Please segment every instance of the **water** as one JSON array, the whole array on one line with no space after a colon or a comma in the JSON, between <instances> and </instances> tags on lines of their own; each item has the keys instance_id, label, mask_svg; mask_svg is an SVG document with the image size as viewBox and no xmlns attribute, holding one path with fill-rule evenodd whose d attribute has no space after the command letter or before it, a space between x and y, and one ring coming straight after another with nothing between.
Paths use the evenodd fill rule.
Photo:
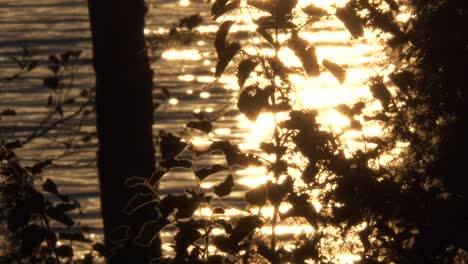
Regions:
<instances>
[{"instance_id":1,"label":"water","mask_svg":"<svg viewBox=\"0 0 468 264\"><path fill-rule=\"evenodd\" d=\"M85 88L93 86L93 73L91 65L91 43L86 2L81 0L3 0L0 4L0 76L5 77L14 73L15 64L7 57L20 55L22 46L26 46L37 52L41 67L2 89L0 99L0 111L10 107L18 112L14 117L3 117L0 121L0 138L23 138L31 133L50 109L45 107L49 91L43 87L41 78L49 73L45 67L47 55L71 49L83 50L73 88ZM301 75L295 75L291 77L295 85L298 104L304 107L321 109L320 119L324 125L338 131L349 125L349 121L331 108L339 103L352 103L358 98L371 98L366 82L367 77L373 74L378 62L383 56L378 45L369 40L363 41L349 40L349 34L338 20L330 19L319 23L301 35L314 43L320 61L325 58L345 66L348 71L347 81L341 86L330 73L325 71L318 78L308 79ZM231 102L238 88L234 76L230 73L211 86L216 58L211 39L197 41L187 46L170 49L162 53L162 58L154 63L155 86L169 89L172 99L159 109L155 117L155 130L162 129L173 131L180 130L196 111L213 112ZM86 227L85 231L98 239L101 235L102 224L99 215L99 192L95 162L96 142L80 143L78 148L64 152L63 145L59 141L76 132L71 130L79 121L75 119L49 133L47 137L37 138L17 153L27 162L54 156L62 156L51 169L46 170L43 176L54 179L62 191L81 202L82 213L73 215L82 227ZM273 126L272 117L266 114L261 115L256 122L251 122L234 110L215 123L215 129L210 138L229 139L247 151L255 151L260 141L266 137ZM174 1L156 0L151 2L152 7L147 17L147 32L165 32L183 16L199 12L206 20L198 30L206 33L215 32L217 28L209 18L209 5L202 1ZM242 190L265 182L264 171L260 168L249 168L235 172L236 189L229 203L242 206ZM184 188L195 184L193 173L179 170L165 177L161 183L161 193L181 192ZM300 65L289 50L283 50L279 55L287 65ZM220 174L203 181L202 187L208 191L225 176ZM352 140L363 136L359 132L346 132L349 148L359 147L359 142ZM82 120L81 131L93 131L94 123L92 117ZM233 27L232 32L249 26L249 16L239 14L235 19L246 22L244 26ZM287 235L297 231L285 226L280 226L277 233ZM379 134L379 129L368 126L363 132L368 136ZM208 138L201 135L194 138L198 145L206 143ZM240 212L232 209L226 213L236 216ZM68 113L79 107L77 103L68 108ZM314 1L325 6L331 1ZM369 107L379 107L370 102ZM221 161L220 156L211 158ZM163 233L167 238L170 233ZM253 48L247 48L251 53Z\"/></svg>"}]
</instances>

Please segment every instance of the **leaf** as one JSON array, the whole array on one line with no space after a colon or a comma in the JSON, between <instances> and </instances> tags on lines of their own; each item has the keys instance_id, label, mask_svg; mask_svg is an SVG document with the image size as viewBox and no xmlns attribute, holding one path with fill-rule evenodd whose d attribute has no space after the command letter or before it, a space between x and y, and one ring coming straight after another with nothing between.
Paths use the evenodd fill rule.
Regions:
<instances>
[{"instance_id":1,"label":"leaf","mask_svg":"<svg viewBox=\"0 0 468 264\"><path fill-rule=\"evenodd\" d=\"M80 204L78 203L59 203L54 206L60 211L65 212L66 212L74 210L80 208Z\"/></svg>"},{"instance_id":2,"label":"leaf","mask_svg":"<svg viewBox=\"0 0 468 264\"><path fill-rule=\"evenodd\" d=\"M229 0L215 0L211 8L211 16L214 17L219 11L220 10L225 6L228 1Z\"/></svg>"},{"instance_id":3,"label":"leaf","mask_svg":"<svg viewBox=\"0 0 468 264\"><path fill-rule=\"evenodd\" d=\"M167 133L163 131L160 131L159 135L161 140L160 144L161 156L163 160L171 160L173 159L185 149L187 145L188 144L182 141L181 142L181 138L175 136L171 133Z\"/></svg>"},{"instance_id":4,"label":"leaf","mask_svg":"<svg viewBox=\"0 0 468 264\"><path fill-rule=\"evenodd\" d=\"M43 183L42 188L45 191L55 195L59 195L58 187L57 186L54 181L48 178L47 178L45 182Z\"/></svg>"},{"instance_id":5,"label":"leaf","mask_svg":"<svg viewBox=\"0 0 468 264\"><path fill-rule=\"evenodd\" d=\"M291 37L288 41L288 46L295 54L301 61L302 64L305 71L309 77L316 76L320 75L319 66L317 61L317 57L315 51L315 47L311 45L308 41L298 36L297 32L294 32Z\"/></svg>"},{"instance_id":6,"label":"leaf","mask_svg":"<svg viewBox=\"0 0 468 264\"><path fill-rule=\"evenodd\" d=\"M59 58L55 55L50 55L48 58L49 62L53 63L54 64L59 64L60 62Z\"/></svg>"},{"instance_id":7,"label":"leaf","mask_svg":"<svg viewBox=\"0 0 468 264\"><path fill-rule=\"evenodd\" d=\"M315 228L317 228L317 212L315 208L308 200L309 196L305 194L301 194L300 197L295 194L290 196L289 201L293 207L287 211L283 214L280 214L281 221L290 217L302 217L306 219L309 223L309 224Z\"/></svg>"},{"instance_id":8,"label":"leaf","mask_svg":"<svg viewBox=\"0 0 468 264\"><path fill-rule=\"evenodd\" d=\"M18 205L8 211L7 220L7 224L8 230L9 230L13 233L15 232L20 228L28 224L31 219L31 210L25 206L22 206L22 204L18 204Z\"/></svg>"},{"instance_id":9,"label":"leaf","mask_svg":"<svg viewBox=\"0 0 468 264\"><path fill-rule=\"evenodd\" d=\"M188 30L192 30L194 28L198 26L203 22L203 18L201 17L199 13L198 13L188 16L187 16L179 20L178 28L179 27L183 27L185 26Z\"/></svg>"},{"instance_id":10,"label":"leaf","mask_svg":"<svg viewBox=\"0 0 468 264\"><path fill-rule=\"evenodd\" d=\"M166 226L171 222L165 218L160 218L159 220L155 220L144 223L142 227L141 227L137 236L135 239L136 244L141 246L146 247L150 246L153 241L158 238L159 232Z\"/></svg>"},{"instance_id":11,"label":"leaf","mask_svg":"<svg viewBox=\"0 0 468 264\"><path fill-rule=\"evenodd\" d=\"M234 229L230 235L229 239L230 239L232 243L237 244L250 234L257 228L262 227L263 223L258 216L247 216L243 217L238 220Z\"/></svg>"},{"instance_id":12,"label":"leaf","mask_svg":"<svg viewBox=\"0 0 468 264\"><path fill-rule=\"evenodd\" d=\"M275 42L273 38L266 30L267 29L260 28L262 27L257 27L256 32L260 34L265 40L273 46L275 46Z\"/></svg>"},{"instance_id":13,"label":"leaf","mask_svg":"<svg viewBox=\"0 0 468 264\"><path fill-rule=\"evenodd\" d=\"M59 84L59 80L57 76L52 76L54 77L47 77L43 79L43 85L52 90L56 90L58 88Z\"/></svg>"},{"instance_id":14,"label":"leaf","mask_svg":"<svg viewBox=\"0 0 468 264\"><path fill-rule=\"evenodd\" d=\"M20 235L21 239L21 254L24 256L31 256L36 249L40 246L45 239L47 234L47 231L42 227L34 224L26 226L23 230L22 228Z\"/></svg>"},{"instance_id":15,"label":"leaf","mask_svg":"<svg viewBox=\"0 0 468 264\"><path fill-rule=\"evenodd\" d=\"M233 42L235 43L230 43L225 49L222 54L219 58L216 65L215 76L216 77L220 77L228 65L229 63L241 48L241 45L237 42Z\"/></svg>"},{"instance_id":16,"label":"leaf","mask_svg":"<svg viewBox=\"0 0 468 264\"><path fill-rule=\"evenodd\" d=\"M65 257L72 258L74 255L73 248L71 246L67 245L61 245L55 248L55 253L60 257Z\"/></svg>"},{"instance_id":17,"label":"leaf","mask_svg":"<svg viewBox=\"0 0 468 264\"><path fill-rule=\"evenodd\" d=\"M278 252L275 251L269 248L262 242L257 246L257 251L258 253L272 264L279 264L281 263L281 259L278 253ZM298 262L296 263L300 263L302 262Z\"/></svg>"},{"instance_id":18,"label":"leaf","mask_svg":"<svg viewBox=\"0 0 468 264\"><path fill-rule=\"evenodd\" d=\"M240 7L241 0L231 0L229 3L220 8L213 14L212 15L212 19L215 20L221 16L227 13Z\"/></svg>"},{"instance_id":19,"label":"leaf","mask_svg":"<svg viewBox=\"0 0 468 264\"><path fill-rule=\"evenodd\" d=\"M405 71L398 72L394 72L388 75L388 76L393 83L404 92L408 92L415 84L415 74L412 72L408 70L403 70Z\"/></svg>"},{"instance_id":20,"label":"leaf","mask_svg":"<svg viewBox=\"0 0 468 264\"><path fill-rule=\"evenodd\" d=\"M93 241L90 239L86 238L84 234L80 232L76 232L70 233L60 232L59 235L59 239L64 240L78 241L81 242L90 243Z\"/></svg>"},{"instance_id":21,"label":"leaf","mask_svg":"<svg viewBox=\"0 0 468 264\"><path fill-rule=\"evenodd\" d=\"M232 189L234 186L234 182L232 174L229 174L223 182L215 186L214 187L214 192L217 196L221 197L229 195L231 193Z\"/></svg>"},{"instance_id":22,"label":"leaf","mask_svg":"<svg viewBox=\"0 0 468 264\"><path fill-rule=\"evenodd\" d=\"M278 206L283 200L287 194L293 191L293 181L291 177L287 177L281 184L275 183L270 182L272 181L268 181L266 185L267 198L273 205Z\"/></svg>"},{"instance_id":23,"label":"leaf","mask_svg":"<svg viewBox=\"0 0 468 264\"><path fill-rule=\"evenodd\" d=\"M398 5L395 0L384 0L389 6L391 10L396 11L398 11L399 10Z\"/></svg>"},{"instance_id":24,"label":"leaf","mask_svg":"<svg viewBox=\"0 0 468 264\"><path fill-rule=\"evenodd\" d=\"M291 15L292 11L297 4L299 0L277 0L273 2L276 4L274 6L272 15L273 15L279 19L285 21L292 16Z\"/></svg>"},{"instance_id":25,"label":"leaf","mask_svg":"<svg viewBox=\"0 0 468 264\"><path fill-rule=\"evenodd\" d=\"M319 171L319 168L314 164L309 163L304 170L301 175L301 179L305 182L303 183L309 184L314 183L317 175Z\"/></svg>"},{"instance_id":26,"label":"leaf","mask_svg":"<svg viewBox=\"0 0 468 264\"><path fill-rule=\"evenodd\" d=\"M151 193L147 194L144 194L138 193L130 199L124 209L124 213L128 214L128 215L132 214L143 207L150 204L157 202L157 201Z\"/></svg>"},{"instance_id":27,"label":"leaf","mask_svg":"<svg viewBox=\"0 0 468 264\"><path fill-rule=\"evenodd\" d=\"M230 20L225 20L219 27L216 33L215 38L214 44L216 52L218 56L218 58L222 57L222 53L223 53L226 47L227 43L227 36L231 27L234 23L234 21Z\"/></svg>"},{"instance_id":28,"label":"leaf","mask_svg":"<svg viewBox=\"0 0 468 264\"><path fill-rule=\"evenodd\" d=\"M259 63L258 60L256 60L252 58L248 58L241 61L238 66L237 73L237 78L239 87L242 88L246 81L249 77L251 73L256 67Z\"/></svg>"},{"instance_id":29,"label":"leaf","mask_svg":"<svg viewBox=\"0 0 468 264\"><path fill-rule=\"evenodd\" d=\"M288 79L288 75L286 74L290 71L288 69L279 58L275 57L271 58L267 58L267 60L275 75L280 77L283 81L287 81Z\"/></svg>"},{"instance_id":30,"label":"leaf","mask_svg":"<svg viewBox=\"0 0 468 264\"><path fill-rule=\"evenodd\" d=\"M213 214L225 214L225 212L224 208L220 207L214 207L212 210Z\"/></svg>"},{"instance_id":31,"label":"leaf","mask_svg":"<svg viewBox=\"0 0 468 264\"><path fill-rule=\"evenodd\" d=\"M60 70L61 66L58 64L52 64L54 65L50 65L46 67L51 70L54 74L57 74Z\"/></svg>"},{"instance_id":32,"label":"leaf","mask_svg":"<svg viewBox=\"0 0 468 264\"><path fill-rule=\"evenodd\" d=\"M264 185L261 185L245 193L245 198L248 203L252 205L263 206L264 206L267 200L267 196L266 189Z\"/></svg>"},{"instance_id":33,"label":"leaf","mask_svg":"<svg viewBox=\"0 0 468 264\"><path fill-rule=\"evenodd\" d=\"M272 13L274 9L274 4L273 6L274 1L268 0L247 0L247 5L248 5L252 6L262 11L265 11L271 14Z\"/></svg>"},{"instance_id":34,"label":"leaf","mask_svg":"<svg viewBox=\"0 0 468 264\"><path fill-rule=\"evenodd\" d=\"M35 61L30 61L27 68L27 71L31 71L35 69L37 67L38 63L38 61L34 60Z\"/></svg>"},{"instance_id":35,"label":"leaf","mask_svg":"<svg viewBox=\"0 0 468 264\"><path fill-rule=\"evenodd\" d=\"M383 108L387 109L390 103L392 98L391 94L381 79L382 78L374 79L374 81L371 85L370 88L371 94L372 92L373 97L380 101Z\"/></svg>"},{"instance_id":36,"label":"leaf","mask_svg":"<svg viewBox=\"0 0 468 264\"><path fill-rule=\"evenodd\" d=\"M362 19L358 16L356 12L350 3L348 3L345 7L339 8L336 9L336 11L335 16L342 21L345 26L354 38L358 38L363 36L364 35L363 24Z\"/></svg>"},{"instance_id":37,"label":"leaf","mask_svg":"<svg viewBox=\"0 0 468 264\"><path fill-rule=\"evenodd\" d=\"M311 17L319 17L325 16L328 14L326 10L323 9L312 4L310 4L302 8L302 11L306 14Z\"/></svg>"},{"instance_id":38,"label":"leaf","mask_svg":"<svg viewBox=\"0 0 468 264\"><path fill-rule=\"evenodd\" d=\"M209 133L211 132L213 128L213 124L209 121L205 120L201 120L203 121L199 121L195 122L193 121L186 124L187 127L199 130L204 132L208 134Z\"/></svg>"},{"instance_id":39,"label":"leaf","mask_svg":"<svg viewBox=\"0 0 468 264\"><path fill-rule=\"evenodd\" d=\"M46 215L58 222L67 226L73 226L75 223L73 219L69 216L65 214L65 212L62 208L54 206L48 206L45 211Z\"/></svg>"},{"instance_id":40,"label":"leaf","mask_svg":"<svg viewBox=\"0 0 468 264\"><path fill-rule=\"evenodd\" d=\"M288 20L284 19L278 19L277 17L273 16L263 16L253 21L257 24L259 28L261 28L265 30L268 29L284 29L284 30L288 29L292 29L296 28L296 25L292 22Z\"/></svg>"},{"instance_id":41,"label":"leaf","mask_svg":"<svg viewBox=\"0 0 468 264\"><path fill-rule=\"evenodd\" d=\"M180 167L183 168L192 168L192 162L188 160L182 160L171 159L167 160L164 160L159 163L159 165L163 167L168 169Z\"/></svg>"},{"instance_id":42,"label":"leaf","mask_svg":"<svg viewBox=\"0 0 468 264\"><path fill-rule=\"evenodd\" d=\"M17 112L13 109L7 108L0 112L0 115L5 116L16 116Z\"/></svg>"},{"instance_id":43,"label":"leaf","mask_svg":"<svg viewBox=\"0 0 468 264\"><path fill-rule=\"evenodd\" d=\"M246 87L241 93L238 100L237 105L239 111L245 115L249 120L254 121L256 120L262 109L268 106L268 99L272 92L271 89L267 89L263 90L259 88L259 87L255 85L251 85Z\"/></svg>"},{"instance_id":44,"label":"leaf","mask_svg":"<svg viewBox=\"0 0 468 264\"><path fill-rule=\"evenodd\" d=\"M339 65L328 60L324 59L322 62L323 65L339 82L341 85L346 79L346 70Z\"/></svg>"},{"instance_id":45,"label":"leaf","mask_svg":"<svg viewBox=\"0 0 468 264\"><path fill-rule=\"evenodd\" d=\"M125 186L126 186L131 188L136 187L140 185L144 185L146 179L141 177L131 177L125 181Z\"/></svg>"},{"instance_id":46,"label":"leaf","mask_svg":"<svg viewBox=\"0 0 468 264\"><path fill-rule=\"evenodd\" d=\"M50 159L48 159L41 162L36 163L31 169L30 168L31 173L36 174L42 173L43 169L47 167L52 165L52 160Z\"/></svg>"},{"instance_id":47,"label":"leaf","mask_svg":"<svg viewBox=\"0 0 468 264\"><path fill-rule=\"evenodd\" d=\"M218 172L227 170L230 168L220 164L214 164L209 168L203 168L195 172L196 175L199 180L202 181L207 177Z\"/></svg>"}]
</instances>

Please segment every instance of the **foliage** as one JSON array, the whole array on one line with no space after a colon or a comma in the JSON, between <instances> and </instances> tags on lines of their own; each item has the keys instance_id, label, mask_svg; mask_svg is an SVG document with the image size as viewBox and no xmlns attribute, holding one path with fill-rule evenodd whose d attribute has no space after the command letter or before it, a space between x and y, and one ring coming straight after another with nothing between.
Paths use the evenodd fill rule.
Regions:
<instances>
[{"instance_id":1,"label":"foliage","mask_svg":"<svg viewBox=\"0 0 468 264\"><path fill-rule=\"evenodd\" d=\"M92 89L82 89L78 95L71 94L69 90L73 87L75 68L81 51L70 51L64 52L59 55L49 55L46 65L40 65L35 53L25 47L20 57L10 57L18 65L18 72L5 79L2 88L6 88L24 75L42 66L46 67L51 75L42 79L44 88L50 90L45 106L49 109L48 113L31 134L21 139L8 141L0 140L0 201L1 213L0 217L1 239L7 243L1 252L0 263L92 263L96 256L92 251L93 246L97 250L100 245L85 237L73 219L68 213L73 212L81 212L79 202L60 192L55 182L48 178L40 186L38 183L44 170L54 165L54 161L60 158L51 156L47 159L24 164L14 152L40 137L46 136L49 132L59 128L61 124L80 115L84 119L90 114L94 97ZM74 246L76 242L89 244L90 253L78 258L74 253ZM62 142L66 150L72 149L73 145L77 144L74 136ZM1 112L5 116L18 114L14 109L7 109ZM89 135L85 134L82 139L87 142ZM79 103L78 109L74 107L74 103ZM58 229L60 225L62 230Z\"/></svg>"}]
</instances>

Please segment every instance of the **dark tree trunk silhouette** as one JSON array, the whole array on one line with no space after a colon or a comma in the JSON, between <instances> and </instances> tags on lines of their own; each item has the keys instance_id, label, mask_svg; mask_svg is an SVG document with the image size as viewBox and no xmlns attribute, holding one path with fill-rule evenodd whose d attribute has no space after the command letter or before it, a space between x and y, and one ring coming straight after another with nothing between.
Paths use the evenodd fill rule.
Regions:
<instances>
[{"instance_id":1,"label":"dark tree trunk silhouette","mask_svg":"<svg viewBox=\"0 0 468 264\"><path fill-rule=\"evenodd\" d=\"M115 248L112 252L111 263L149 263L152 258L160 255L159 242L154 242L151 247L142 247L135 245L134 240L142 224L156 216L149 210L139 210L137 214L127 215L121 211L134 194L124 184L129 177L150 177L155 170L154 150L152 138L153 108L152 101L153 73L150 67L145 43L144 28L144 16L146 12L146 7L143 0L88 0L89 11L93 43L93 62L96 75L96 104L97 126L99 146L98 155L98 165L101 194L101 202L105 241L106 247ZM125 230L126 226L130 229L128 239L123 248L115 249L116 245L110 240L126 238L112 231Z\"/></svg>"}]
</instances>

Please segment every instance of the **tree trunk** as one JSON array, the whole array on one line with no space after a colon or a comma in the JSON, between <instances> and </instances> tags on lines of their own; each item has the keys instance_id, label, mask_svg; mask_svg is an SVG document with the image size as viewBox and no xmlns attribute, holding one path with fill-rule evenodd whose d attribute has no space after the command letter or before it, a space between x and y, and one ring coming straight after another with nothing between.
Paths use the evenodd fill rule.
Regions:
<instances>
[{"instance_id":1,"label":"tree trunk","mask_svg":"<svg viewBox=\"0 0 468 264\"><path fill-rule=\"evenodd\" d=\"M107 248L112 250L109 258L111 263L149 263L151 259L160 255L160 243L158 239L149 247L142 247L135 245L134 240L141 226L149 220L154 219L154 212L147 208L139 211L135 214L127 215L122 210L135 193L124 186L125 181L131 177L150 177L155 170L154 150L152 138L153 110L152 99L153 73L150 67L146 48L144 32L144 17L147 10L143 0L88 0L89 11L93 43L93 62L96 75L96 107L98 140L99 144L98 157L98 165L101 195L101 203L105 243ZM123 247L111 240L125 239ZM122 231L128 228L128 234L119 234L118 230Z\"/></svg>"}]
</instances>

